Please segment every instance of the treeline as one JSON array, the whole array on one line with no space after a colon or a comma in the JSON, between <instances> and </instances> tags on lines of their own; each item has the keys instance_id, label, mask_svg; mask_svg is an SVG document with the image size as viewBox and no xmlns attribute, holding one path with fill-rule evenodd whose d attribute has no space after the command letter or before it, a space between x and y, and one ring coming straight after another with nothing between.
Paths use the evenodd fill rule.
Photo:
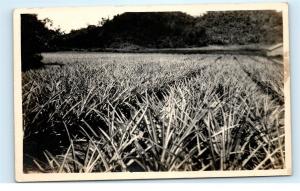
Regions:
<instances>
[{"instance_id":1,"label":"treeline","mask_svg":"<svg viewBox=\"0 0 300 191\"><path fill-rule=\"evenodd\" d=\"M204 27L200 26L196 26L195 18L182 12L149 12L139 13L130 12L117 15L111 20L107 20L103 21L101 26L94 26L92 25L82 29L72 31L68 34L63 35L59 43L59 47L70 48L124 48L128 47L164 48L184 47L197 46L203 46L207 44L207 40Z\"/></svg>"},{"instance_id":2,"label":"treeline","mask_svg":"<svg viewBox=\"0 0 300 191\"><path fill-rule=\"evenodd\" d=\"M281 12L266 10L261 11L227 11L209 12L197 17L192 16L182 12L128 12L115 16L110 20L108 19L99 21L100 25L91 25L78 30L73 30L66 35L59 30L48 29L47 25L51 24L50 19L38 20L37 15L25 14L21 14L22 57L22 62L32 61L41 59L36 57L37 53L44 51L79 50L123 49L166 48L174 48L197 47L216 44L221 45L231 45L236 44L240 45L249 44L272 44L282 42L282 16ZM39 63L37 61L32 63Z\"/></svg>"},{"instance_id":3,"label":"treeline","mask_svg":"<svg viewBox=\"0 0 300 191\"><path fill-rule=\"evenodd\" d=\"M215 44L222 45L228 45L237 44L241 45L248 44L274 44L282 41L282 16L280 12L272 11L226 11L222 12L208 12L202 16L196 17L180 12L165 12L125 13L114 17L113 19L104 21L101 26L90 25L86 28L72 31L68 34L63 35L58 41L59 47L66 49L79 48L121 48L125 47L160 48L173 48L196 47Z\"/></svg>"},{"instance_id":4,"label":"treeline","mask_svg":"<svg viewBox=\"0 0 300 191\"><path fill-rule=\"evenodd\" d=\"M22 34L27 37L35 38L33 34L44 38L38 38L44 40L47 46L42 48L49 50L71 49L108 48L121 48L125 46L133 46L151 48L171 48L196 47L214 44L224 45L257 43L270 44L278 43L282 41L282 16L280 12L264 10L265 11L228 11L208 12L201 16L195 17L189 15L181 12L129 12L114 16L112 20L103 20L99 26L91 25L78 30L73 30L67 34L63 34L58 31L49 30L48 33L46 27L36 27L24 23L34 23L37 25L45 25L47 21L38 21L35 15L23 15Z\"/></svg>"}]
</instances>

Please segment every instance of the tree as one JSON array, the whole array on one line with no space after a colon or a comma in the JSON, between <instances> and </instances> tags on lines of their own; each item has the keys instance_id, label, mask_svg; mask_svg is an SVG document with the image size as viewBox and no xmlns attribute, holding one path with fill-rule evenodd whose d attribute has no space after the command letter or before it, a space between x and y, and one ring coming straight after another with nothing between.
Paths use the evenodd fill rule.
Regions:
<instances>
[{"instance_id":1,"label":"tree","mask_svg":"<svg viewBox=\"0 0 300 191\"><path fill-rule=\"evenodd\" d=\"M42 59L40 53L43 51L49 50L51 45L51 41L59 35L58 31L47 29L46 24L51 21L49 19L45 19L42 21L38 19L36 14L21 14L21 54L22 70L34 69L42 67L41 59Z\"/></svg>"}]
</instances>

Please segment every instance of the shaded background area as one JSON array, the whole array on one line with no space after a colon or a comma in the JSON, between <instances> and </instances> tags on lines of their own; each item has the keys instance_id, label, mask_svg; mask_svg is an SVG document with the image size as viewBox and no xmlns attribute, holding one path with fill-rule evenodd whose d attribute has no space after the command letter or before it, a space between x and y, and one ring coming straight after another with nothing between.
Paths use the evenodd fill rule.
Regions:
<instances>
[{"instance_id":1,"label":"shaded background area","mask_svg":"<svg viewBox=\"0 0 300 191\"><path fill-rule=\"evenodd\" d=\"M108 51L121 50L129 52L138 51L149 51L149 49L159 49L189 48L202 47L210 45L220 45L224 46L233 45L247 45L251 44L260 45L269 45L282 42L282 13L274 10L261 10L257 11L229 11L207 12L200 16L195 17L182 12L126 12L115 16L111 19L102 18L97 25L89 25L84 28L73 30L66 34L60 28L50 29L53 24L49 18L39 20L37 15L21 14L22 64L22 69L37 68L40 66L41 57L36 53L54 51L72 51L76 50L87 51Z\"/></svg>"}]
</instances>

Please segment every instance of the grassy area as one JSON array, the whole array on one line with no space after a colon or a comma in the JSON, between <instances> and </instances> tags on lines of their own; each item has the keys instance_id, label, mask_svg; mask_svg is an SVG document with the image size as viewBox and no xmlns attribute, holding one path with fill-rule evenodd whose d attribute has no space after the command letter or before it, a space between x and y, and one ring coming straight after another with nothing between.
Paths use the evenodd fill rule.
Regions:
<instances>
[{"instance_id":1,"label":"grassy area","mask_svg":"<svg viewBox=\"0 0 300 191\"><path fill-rule=\"evenodd\" d=\"M43 69L27 71L22 74L24 137L24 166L25 172L37 171L46 172L95 172L138 171L188 171L211 170L279 169L284 167L285 160L284 133L283 70L283 65L273 64L265 58L257 56L245 56L202 54L185 55L165 54L129 54L99 53L43 53L44 63L62 63L63 67L49 66Z\"/></svg>"}]
</instances>

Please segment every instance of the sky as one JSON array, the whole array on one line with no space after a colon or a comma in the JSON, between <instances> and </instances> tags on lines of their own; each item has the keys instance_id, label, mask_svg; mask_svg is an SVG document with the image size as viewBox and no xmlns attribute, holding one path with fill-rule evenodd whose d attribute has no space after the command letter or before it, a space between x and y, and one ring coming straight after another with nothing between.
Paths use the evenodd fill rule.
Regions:
<instances>
[{"instance_id":1,"label":"sky","mask_svg":"<svg viewBox=\"0 0 300 191\"><path fill-rule=\"evenodd\" d=\"M53 27L49 27L55 29L59 28L66 33L68 33L73 29L79 29L85 27L89 25L97 25L99 21L103 18L108 19L106 18L113 19L114 15L121 14L125 12L130 12L149 11L144 7L139 9L138 7L125 7L120 6L118 7L96 7L76 8L72 8L64 9L60 8L56 9L51 9L39 10L37 14L39 19L43 19L48 18L53 21ZM198 9L187 9L184 7L180 8L180 7L175 10L184 12L193 16L199 16L206 12ZM162 8L155 11L176 11L166 8Z\"/></svg>"}]
</instances>

